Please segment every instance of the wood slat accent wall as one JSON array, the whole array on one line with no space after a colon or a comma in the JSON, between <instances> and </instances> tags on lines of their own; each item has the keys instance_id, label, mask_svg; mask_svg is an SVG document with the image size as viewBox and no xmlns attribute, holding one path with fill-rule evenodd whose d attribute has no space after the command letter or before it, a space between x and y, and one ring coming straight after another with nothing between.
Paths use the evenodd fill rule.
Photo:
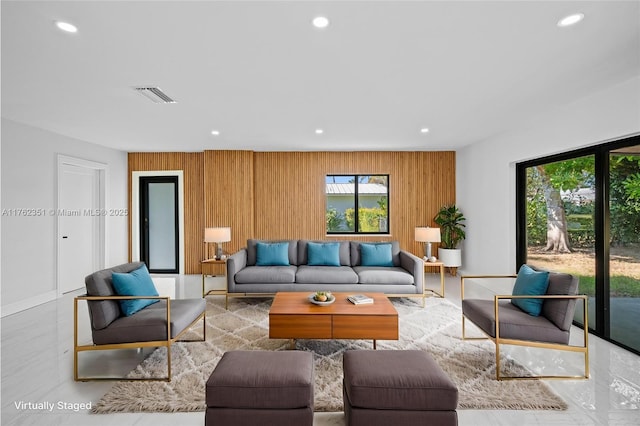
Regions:
<instances>
[{"instance_id":1,"label":"wood slat accent wall","mask_svg":"<svg viewBox=\"0 0 640 426\"><path fill-rule=\"evenodd\" d=\"M399 240L402 248L417 254L424 254L424 245L414 241L414 227L419 226L434 226L433 218L441 205L455 202L455 152L255 152L254 157L255 215L254 238L294 239L298 238L319 239L352 239L352 236L326 236L325 221L325 176L329 174L388 174L390 178L390 236L360 236L359 240Z\"/></svg>"},{"instance_id":2,"label":"wood slat accent wall","mask_svg":"<svg viewBox=\"0 0 640 426\"><path fill-rule=\"evenodd\" d=\"M182 170L184 178L185 260L185 274L200 274L200 260L204 259L204 211L203 207L204 191L204 172L203 153L164 153L128 153L129 173L129 212L132 207L131 192L133 171L153 171ZM131 218L129 224L129 242L131 241ZM131 258L131 244L129 243L129 260Z\"/></svg>"},{"instance_id":3,"label":"wood slat accent wall","mask_svg":"<svg viewBox=\"0 0 640 426\"><path fill-rule=\"evenodd\" d=\"M247 239L254 238L254 153L250 151L204 151L204 169L205 189L203 206L206 227L212 227L227 226L231 227L231 242L224 243L223 247L226 252L233 253L245 246Z\"/></svg>"},{"instance_id":4,"label":"wood slat accent wall","mask_svg":"<svg viewBox=\"0 0 640 426\"><path fill-rule=\"evenodd\" d=\"M351 239L351 236L325 236L325 176L329 174L388 174L390 178L390 236L362 236L359 240L399 240L402 248L420 255L424 254L424 245L414 241L414 227L419 226L434 226L433 218L442 205L455 202L455 151L425 152L263 152L241 151L206 151L202 153L129 153L129 187L131 195L131 171L184 170L185 181L185 271L190 274L200 273L199 261L205 258L203 235L204 227L231 226L232 241L224 244L225 251L232 253L245 246L247 238L282 239Z\"/></svg>"}]
</instances>

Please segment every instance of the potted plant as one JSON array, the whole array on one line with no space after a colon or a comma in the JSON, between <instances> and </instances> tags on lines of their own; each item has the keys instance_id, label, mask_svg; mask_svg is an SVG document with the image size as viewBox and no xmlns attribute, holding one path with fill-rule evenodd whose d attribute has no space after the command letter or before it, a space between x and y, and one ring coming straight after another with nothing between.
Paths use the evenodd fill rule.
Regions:
<instances>
[{"instance_id":1,"label":"potted plant","mask_svg":"<svg viewBox=\"0 0 640 426\"><path fill-rule=\"evenodd\" d=\"M438 254L445 267L448 267L451 274L455 276L457 272L457 267L461 266L461 250L457 247L460 242L465 239L466 235L464 230L465 224L463 223L466 219L455 204L442 206L433 220L440 226L441 236L441 243Z\"/></svg>"}]
</instances>

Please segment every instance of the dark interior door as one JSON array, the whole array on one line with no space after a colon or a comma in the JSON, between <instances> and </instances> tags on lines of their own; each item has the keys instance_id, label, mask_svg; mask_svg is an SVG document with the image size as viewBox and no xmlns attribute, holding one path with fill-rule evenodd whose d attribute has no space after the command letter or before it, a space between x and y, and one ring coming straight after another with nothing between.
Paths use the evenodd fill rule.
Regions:
<instances>
[{"instance_id":1,"label":"dark interior door","mask_svg":"<svg viewBox=\"0 0 640 426\"><path fill-rule=\"evenodd\" d=\"M179 265L179 252L178 248L179 238L178 213L178 176L159 176L157 177L140 177L140 184L140 245L141 260L145 262L150 272L159 273L178 273Z\"/></svg>"}]
</instances>

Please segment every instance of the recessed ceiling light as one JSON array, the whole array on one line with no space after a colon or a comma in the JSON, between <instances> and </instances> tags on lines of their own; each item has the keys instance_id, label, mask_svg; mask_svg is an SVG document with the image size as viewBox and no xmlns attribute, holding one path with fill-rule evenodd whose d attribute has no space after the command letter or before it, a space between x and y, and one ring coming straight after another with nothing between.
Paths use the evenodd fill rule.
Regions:
<instances>
[{"instance_id":1,"label":"recessed ceiling light","mask_svg":"<svg viewBox=\"0 0 640 426\"><path fill-rule=\"evenodd\" d=\"M324 130L322 129L317 129L314 131L316 132L314 133L319 135L324 133Z\"/></svg>"},{"instance_id":2,"label":"recessed ceiling light","mask_svg":"<svg viewBox=\"0 0 640 426\"><path fill-rule=\"evenodd\" d=\"M557 24L558 27L566 27L571 26L576 24L584 19L584 14L580 13L576 13L565 17L560 20Z\"/></svg>"},{"instance_id":3,"label":"recessed ceiling light","mask_svg":"<svg viewBox=\"0 0 640 426\"><path fill-rule=\"evenodd\" d=\"M329 24L329 19L323 16L319 16L314 18L312 22L315 27L318 28L326 28Z\"/></svg>"},{"instance_id":4,"label":"recessed ceiling light","mask_svg":"<svg viewBox=\"0 0 640 426\"><path fill-rule=\"evenodd\" d=\"M217 136L221 134L220 133L218 130L212 130L211 133L213 136Z\"/></svg>"},{"instance_id":5,"label":"recessed ceiling light","mask_svg":"<svg viewBox=\"0 0 640 426\"><path fill-rule=\"evenodd\" d=\"M55 23L58 28L63 31L71 33L75 33L78 31L76 26L72 24L65 22L60 21L56 21Z\"/></svg>"},{"instance_id":6,"label":"recessed ceiling light","mask_svg":"<svg viewBox=\"0 0 640 426\"><path fill-rule=\"evenodd\" d=\"M429 132L429 129L427 128L421 128L420 131L422 134L425 134Z\"/></svg>"}]
</instances>

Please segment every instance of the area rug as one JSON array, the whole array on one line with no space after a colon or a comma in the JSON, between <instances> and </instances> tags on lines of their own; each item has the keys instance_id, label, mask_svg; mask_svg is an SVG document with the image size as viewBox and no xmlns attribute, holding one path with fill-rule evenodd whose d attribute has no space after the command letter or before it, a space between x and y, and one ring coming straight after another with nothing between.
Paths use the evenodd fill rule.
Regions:
<instances>
[{"instance_id":1,"label":"area rug","mask_svg":"<svg viewBox=\"0 0 640 426\"><path fill-rule=\"evenodd\" d=\"M400 339L396 341L378 341L378 350L418 349L429 352L459 388L459 409L560 410L567 409L567 404L544 383L537 380L496 382L494 345L488 341L461 341L461 313L459 308L445 299L428 298L424 308L414 299L391 299L399 314ZM117 382L93 408L93 413L134 412L181 412L205 410L205 383L224 352L231 350L288 350L288 340L268 339L268 313L272 299L230 299L228 311L224 307L224 298L207 297L207 342L172 344L172 361L173 378L171 382ZM372 341L344 340L297 340L297 349L314 353L315 379L315 411L336 412L342 411L342 353L349 349L372 349ZM130 377L149 377L166 375L166 348L158 348L131 373ZM503 359L503 369L509 375L526 375L528 370L510 359Z\"/></svg>"}]
</instances>

